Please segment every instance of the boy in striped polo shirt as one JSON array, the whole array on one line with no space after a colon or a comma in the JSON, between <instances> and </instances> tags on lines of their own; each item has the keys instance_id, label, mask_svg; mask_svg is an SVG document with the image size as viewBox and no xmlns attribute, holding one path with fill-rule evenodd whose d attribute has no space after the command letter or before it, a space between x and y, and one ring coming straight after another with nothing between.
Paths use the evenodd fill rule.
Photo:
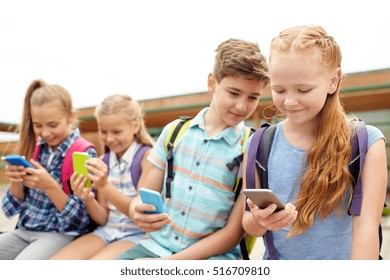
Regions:
<instances>
[{"instance_id":1,"label":"boy in striped polo shirt","mask_svg":"<svg viewBox=\"0 0 390 280\"><path fill-rule=\"evenodd\" d=\"M138 186L162 192L166 213L159 214L145 214L144 211L154 211L154 205L141 203L139 196L134 199L130 206L130 216L144 232L148 232L148 238L140 241L138 245L122 254L119 259L155 258L174 259L214 259L223 260L240 258L239 242L244 234L241 223L243 211L244 198L241 194L235 204L234 197L234 189L239 167L230 170L225 164L241 154L245 129L244 120L251 116L258 104L262 91L269 81L267 63L257 44L237 39L230 39L221 43L217 48L214 68L208 77L208 90L212 97L210 106L201 110L190 122L189 127L173 149L175 177L171 185L171 197L167 199L165 186L167 155L165 144L166 137L173 122L165 127L148 158L151 168Z\"/></svg>"}]
</instances>

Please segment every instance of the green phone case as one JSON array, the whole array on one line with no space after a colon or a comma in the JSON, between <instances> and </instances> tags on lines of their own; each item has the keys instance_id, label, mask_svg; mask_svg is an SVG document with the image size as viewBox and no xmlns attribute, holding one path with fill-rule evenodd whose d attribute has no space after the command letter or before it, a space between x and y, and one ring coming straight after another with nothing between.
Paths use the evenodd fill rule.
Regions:
<instances>
[{"instance_id":1,"label":"green phone case","mask_svg":"<svg viewBox=\"0 0 390 280\"><path fill-rule=\"evenodd\" d=\"M90 156L86 153L82 152L74 152L72 155L73 164L74 170L78 175L83 174L86 178L87 176L87 181L84 187L90 188L92 184L91 180L88 177L89 172L85 167L85 162L89 157Z\"/></svg>"}]
</instances>

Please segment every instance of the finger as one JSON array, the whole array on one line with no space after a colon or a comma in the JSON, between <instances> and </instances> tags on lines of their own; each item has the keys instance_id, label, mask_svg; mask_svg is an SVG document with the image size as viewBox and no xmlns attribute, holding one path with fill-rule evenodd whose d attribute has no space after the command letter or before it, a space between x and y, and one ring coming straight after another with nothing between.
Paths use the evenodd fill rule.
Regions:
<instances>
[{"instance_id":1,"label":"finger","mask_svg":"<svg viewBox=\"0 0 390 280\"><path fill-rule=\"evenodd\" d=\"M247 197L247 202L248 206L251 210L254 209L254 210L259 209L256 204L255 204L248 198Z\"/></svg>"},{"instance_id":2,"label":"finger","mask_svg":"<svg viewBox=\"0 0 390 280\"><path fill-rule=\"evenodd\" d=\"M29 161L35 168L40 169L44 168L39 162L34 160L35 159L30 159L30 161Z\"/></svg>"}]
</instances>

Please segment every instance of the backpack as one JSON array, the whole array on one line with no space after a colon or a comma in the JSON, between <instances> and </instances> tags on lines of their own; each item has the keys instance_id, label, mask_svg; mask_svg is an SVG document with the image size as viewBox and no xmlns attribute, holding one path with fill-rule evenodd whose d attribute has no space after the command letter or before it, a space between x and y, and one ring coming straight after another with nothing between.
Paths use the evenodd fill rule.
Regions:
<instances>
[{"instance_id":1,"label":"backpack","mask_svg":"<svg viewBox=\"0 0 390 280\"><path fill-rule=\"evenodd\" d=\"M167 166L166 189L166 197L169 198L171 197L171 185L174 178L173 165L173 149L178 141L189 128L190 120L193 118L186 116L180 116L180 117L176 124L172 125L169 129L167 136L165 140L165 146L167 153ZM245 150L246 143L249 137L254 133L254 129L247 127L246 128L242 145L242 153L238 156L233 159L231 163L226 163L226 165L231 171L236 166L240 167L243 157ZM256 238L251 236L247 236L241 239L240 245L241 253L244 260L249 260L249 255L254 245ZM242 184L242 177L240 173L237 177L234 189L235 195L234 201L236 201L241 192Z\"/></svg>"},{"instance_id":2,"label":"backpack","mask_svg":"<svg viewBox=\"0 0 390 280\"><path fill-rule=\"evenodd\" d=\"M91 147L95 148L94 144L93 144L82 137L78 137L71 145L66 152L65 156L63 160L61 172L61 180L64 192L68 195L72 193L69 181L74 171L73 166L72 156L73 152L84 152ZM34 147L33 157L31 157L35 160L37 160L41 147L39 144Z\"/></svg>"},{"instance_id":3,"label":"backpack","mask_svg":"<svg viewBox=\"0 0 390 280\"><path fill-rule=\"evenodd\" d=\"M142 164L142 159L146 151L150 149L151 147L147 145L143 144L142 144L136 152L133 158L133 160L130 166L130 172L133 184L136 189L141 175L142 169L141 162ZM109 151L104 154L103 158L103 162L107 165L108 169L108 174L110 165L109 162L110 157L110 153Z\"/></svg>"},{"instance_id":4,"label":"backpack","mask_svg":"<svg viewBox=\"0 0 390 280\"><path fill-rule=\"evenodd\" d=\"M271 149L273 137L276 130L276 125L271 125L267 123L256 130L251 141L248 154L246 173L246 186L249 187L255 188L255 167L258 172L260 179L261 188L268 188L268 180L267 161ZM353 178L355 184L351 202L348 211L348 215L360 215L362 200L362 190L361 173L367 150L367 144L368 138L367 129L364 122L360 121L359 122L357 133L351 140L352 150L351 161L349 165L349 171ZM273 243L272 231L266 231L264 237L267 247L270 259L277 259L276 250ZM379 253L382 246L382 228L380 224L378 231L380 244L379 249ZM249 211L248 205L245 209ZM381 255L379 254L379 259L382 259Z\"/></svg>"}]
</instances>

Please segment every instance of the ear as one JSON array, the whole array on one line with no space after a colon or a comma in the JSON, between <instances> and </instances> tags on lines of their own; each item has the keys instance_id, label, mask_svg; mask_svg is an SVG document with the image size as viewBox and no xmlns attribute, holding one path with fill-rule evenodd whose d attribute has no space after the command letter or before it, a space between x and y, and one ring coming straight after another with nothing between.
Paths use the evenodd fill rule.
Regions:
<instances>
[{"instance_id":1,"label":"ear","mask_svg":"<svg viewBox=\"0 0 390 280\"><path fill-rule=\"evenodd\" d=\"M68 118L68 123L72 126L77 124L77 113L75 110Z\"/></svg>"},{"instance_id":2,"label":"ear","mask_svg":"<svg viewBox=\"0 0 390 280\"><path fill-rule=\"evenodd\" d=\"M329 94L334 94L339 87L339 86L341 79L342 72L340 67L337 67L335 71L333 73L331 77L331 82L329 86L328 93Z\"/></svg>"},{"instance_id":3,"label":"ear","mask_svg":"<svg viewBox=\"0 0 390 280\"><path fill-rule=\"evenodd\" d=\"M211 72L208 76L208 89L209 93L213 94L215 91L215 86L217 82L213 74Z\"/></svg>"},{"instance_id":4,"label":"ear","mask_svg":"<svg viewBox=\"0 0 390 280\"><path fill-rule=\"evenodd\" d=\"M137 134L139 132L141 127L140 122L134 121L133 123L132 121L132 126L134 130L134 134Z\"/></svg>"}]
</instances>

